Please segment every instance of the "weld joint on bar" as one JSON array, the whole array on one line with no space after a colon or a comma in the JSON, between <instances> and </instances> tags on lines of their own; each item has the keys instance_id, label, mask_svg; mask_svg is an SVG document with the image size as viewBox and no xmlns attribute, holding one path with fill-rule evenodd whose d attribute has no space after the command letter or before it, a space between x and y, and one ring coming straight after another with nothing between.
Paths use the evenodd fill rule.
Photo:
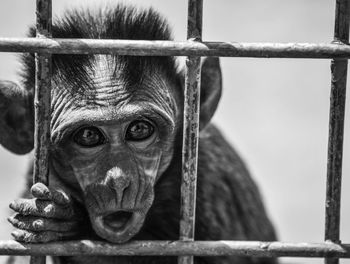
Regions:
<instances>
[{"instance_id":1,"label":"weld joint on bar","mask_svg":"<svg viewBox=\"0 0 350 264\"><path fill-rule=\"evenodd\" d=\"M342 244L342 241L340 239L336 240L327 239L326 238L325 243L331 244L335 244L340 245Z\"/></svg>"},{"instance_id":2,"label":"weld joint on bar","mask_svg":"<svg viewBox=\"0 0 350 264\"><path fill-rule=\"evenodd\" d=\"M44 34L37 32L36 34L36 38L43 39L50 39L53 37L51 35L47 35L45 32Z\"/></svg>"},{"instance_id":3,"label":"weld joint on bar","mask_svg":"<svg viewBox=\"0 0 350 264\"><path fill-rule=\"evenodd\" d=\"M346 46L350 46L350 45L349 41L339 39L335 39L330 43L333 44Z\"/></svg>"},{"instance_id":4,"label":"weld joint on bar","mask_svg":"<svg viewBox=\"0 0 350 264\"><path fill-rule=\"evenodd\" d=\"M190 38L186 41L191 42L202 42L202 38L200 37L192 37L194 38Z\"/></svg>"}]
</instances>

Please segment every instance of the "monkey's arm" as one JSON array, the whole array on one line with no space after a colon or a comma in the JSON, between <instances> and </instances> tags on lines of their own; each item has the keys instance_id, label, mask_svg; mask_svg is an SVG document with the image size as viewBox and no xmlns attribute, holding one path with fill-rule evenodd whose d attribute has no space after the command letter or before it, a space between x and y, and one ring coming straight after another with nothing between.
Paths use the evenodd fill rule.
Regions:
<instances>
[{"instance_id":1,"label":"monkey's arm","mask_svg":"<svg viewBox=\"0 0 350 264\"><path fill-rule=\"evenodd\" d=\"M11 224L18 229L11 233L15 240L23 242L38 243L61 240L71 238L78 235L84 229L83 216L76 202L63 191L49 188L41 183L37 183L31 188L31 192L34 198L30 199L18 199L11 203L10 206L16 213L8 219Z\"/></svg>"}]
</instances>

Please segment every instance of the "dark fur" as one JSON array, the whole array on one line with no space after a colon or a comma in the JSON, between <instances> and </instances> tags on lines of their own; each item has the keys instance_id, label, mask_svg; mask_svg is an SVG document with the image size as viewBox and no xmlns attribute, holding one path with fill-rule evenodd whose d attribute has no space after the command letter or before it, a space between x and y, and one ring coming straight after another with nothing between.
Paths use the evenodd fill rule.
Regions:
<instances>
[{"instance_id":1,"label":"dark fur","mask_svg":"<svg viewBox=\"0 0 350 264\"><path fill-rule=\"evenodd\" d=\"M243 162L214 126L208 125L201 133L199 148L199 160L195 240L253 240L272 241L277 239L272 226L267 217L257 188L251 178ZM93 14L86 10L69 12L63 19L54 22L53 29L53 37L62 38L152 39L163 40L171 39L170 31L165 21L153 10L137 13L134 8L119 6L115 8L97 12ZM144 226L134 239L157 240L177 240L179 236L180 189L181 177L182 120L178 120L179 125L173 160L170 166L157 183L155 187L155 200L147 216ZM177 71L174 59L169 57L133 57L117 56L118 66L125 68L125 81L136 83L140 82L145 69L159 68L172 80L177 83L181 80ZM69 84L81 82L84 89L76 92L84 94L88 86L86 69L82 65L89 66L94 57L83 55L53 55L53 72ZM127 263L176 263L176 257L126 257L114 258L92 257L63 257L58 259L63 263ZM261 259L228 257L216 258L212 257L202 258L197 257L195 263L275 263L275 259ZM24 69L22 74L24 86L28 89L34 88L34 55L24 55L23 59ZM88 237L97 239L92 232ZM36 35L32 28L30 36ZM182 94L179 90L179 97L182 98Z\"/></svg>"},{"instance_id":2,"label":"dark fur","mask_svg":"<svg viewBox=\"0 0 350 264\"><path fill-rule=\"evenodd\" d=\"M57 38L118 39L145 40L170 40L172 39L169 27L164 19L152 9L140 11L139 13L135 8L119 5L115 8L111 9L102 9L93 13L89 10L73 10L69 12L61 19L55 21L52 27L52 37ZM159 69L163 69L170 80L176 76L176 68L174 58L170 57L158 57L116 56L118 63L117 68L123 68L125 75L121 76L128 82L139 83L145 69L152 70ZM86 72L85 67L92 65L93 56L81 55L53 55L53 74L59 74L69 85L71 81L88 84L90 76ZM33 54L27 54L22 57L24 67L22 73L24 86L30 89L34 88L35 76L34 58ZM29 37L35 37L35 28L30 28Z\"/></svg>"}]
</instances>

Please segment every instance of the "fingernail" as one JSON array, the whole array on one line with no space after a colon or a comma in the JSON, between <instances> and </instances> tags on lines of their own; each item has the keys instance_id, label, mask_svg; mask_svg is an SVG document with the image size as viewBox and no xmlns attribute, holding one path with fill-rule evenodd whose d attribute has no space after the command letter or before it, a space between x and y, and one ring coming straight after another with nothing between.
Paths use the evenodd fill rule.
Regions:
<instances>
[{"instance_id":1,"label":"fingernail","mask_svg":"<svg viewBox=\"0 0 350 264\"><path fill-rule=\"evenodd\" d=\"M19 219L16 219L15 215L11 215L13 216L10 216L6 219L12 224L13 224L20 221L17 220Z\"/></svg>"},{"instance_id":2,"label":"fingernail","mask_svg":"<svg viewBox=\"0 0 350 264\"><path fill-rule=\"evenodd\" d=\"M13 231L12 230L11 235L15 238L19 236L19 232L17 231Z\"/></svg>"}]
</instances>

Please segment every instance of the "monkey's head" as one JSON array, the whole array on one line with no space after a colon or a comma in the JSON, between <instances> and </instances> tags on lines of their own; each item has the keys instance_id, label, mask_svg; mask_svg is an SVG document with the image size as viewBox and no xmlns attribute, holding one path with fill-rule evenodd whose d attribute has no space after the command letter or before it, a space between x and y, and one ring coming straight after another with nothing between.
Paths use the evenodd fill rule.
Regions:
<instances>
[{"instance_id":1,"label":"monkey's head","mask_svg":"<svg viewBox=\"0 0 350 264\"><path fill-rule=\"evenodd\" d=\"M81 202L86 206L93 229L101 237L115 243L124 242L132 238L141 228L155 197L154 187L158 180L169 166L174 157L174 149L182 142L175 142L176 135L182 132L183 89L183 75L177 69L174 58L166 57L135 57L108 55L53 55L53 64L51 114L51 138L50 181L58 180L74 190L79 190ZM62 19L53 24L53 38L96 38L147 39L170 40L169 30L164 20L152 10L137 13L134 8L118 7L93 13L85 10L70 12ZM0 105L3 110L0 118L2 133L1 143L10 150L17 153L26 153L33 148L33 110L34 60L33 55L24 55L23 89L10 82L0 82ZM221 94L221 73L217 57L205 60L202 69L201 105L200 127L204 128L214 113ZM32 29L31 36L36 33Z\"/></svg>"}]
</instances>

